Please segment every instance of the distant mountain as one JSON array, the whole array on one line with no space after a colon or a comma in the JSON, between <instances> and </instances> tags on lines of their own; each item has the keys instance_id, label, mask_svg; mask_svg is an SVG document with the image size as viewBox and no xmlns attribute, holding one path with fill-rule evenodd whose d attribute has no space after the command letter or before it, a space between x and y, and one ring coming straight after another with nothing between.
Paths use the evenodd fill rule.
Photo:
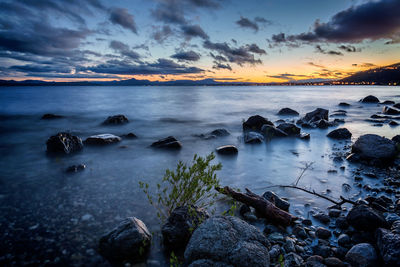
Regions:
<instances>
[{"instance_id":1,"label":"distant mountain","mask_svg":"<svg viewBox=\"0 0 400 267\"><path fill-rule=\"evenodd\" d=\"M353 83L368 84L375 84L382 85L395 84L400 85L400 63L395 64L383 67L376 68L365 71L358 72L350 76L339 81L341 82Z\"/></svg>"}]
</instances>

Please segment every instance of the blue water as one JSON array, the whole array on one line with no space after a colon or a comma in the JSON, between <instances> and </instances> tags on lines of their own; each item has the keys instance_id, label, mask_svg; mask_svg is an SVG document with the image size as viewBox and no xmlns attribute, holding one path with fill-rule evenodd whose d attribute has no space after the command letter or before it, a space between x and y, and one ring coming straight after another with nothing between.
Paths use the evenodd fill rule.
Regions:
<instances>
[{"instance_id":1,"label":"blue water","mask_svg":"<svg viewBox=\"0 0 400 267\"><path fill-rule=\"evenodd\" d=\"M342 183L352 184L351 175L355 167L345 162L334 162L332 153L345 151L344 147L352 142L340 142L327 139L326 135L331 129L303 129L311 134L311 140L307 141L294 138L277 139L258 145L245 145L242 139L242 121L252 115L259 114L273 121L282 118L275 115L280 108L287 107L295 109L302 115L318 107L326 108L332 111L343 108L347 111L346 122L339 126L348 128L353 134L353 141L361 134L374 133L391 138L400 132L399 128L387 126L377 127L365 120L382 109L382 105L358 103L359 99L372 93L382 101L389 100L400 102L400 87L369 86L283 87L222 87L0 87L0 207L3 215L0 220L0 233L4 241L0 248L0 262L17 263L46 259L50 262L77 265L84 263L108 265L95 251L98 237L127 216L135 216L143 220L152 232L159 233L159 225L153 209L138 186L138 181L146 181L152 186L159 182L167 168L174 168L179 160L190 161L194 154L205 155L215 150L219 145L234 144L240 150L236 157L217 157L215 161L223 163L223 168L218 174L222 184L240 188L247 187L261 195L269 185L288 184L295 180L305 163L313 162L313 168L306 173L299 184L321 192L332 191L329 195L334 198L343 195L350 197L358 191L342 192ZM123 140L120 144L104 147L85 147L82 152L62 157L50 157L46 155L46 139L60 131L69 131L83 139L93 134L110 133L118 135L134 132L139 139ZM300 192L276 189L278 194L290 198L292 213L306 217L305 202L322 209L331 204ZM184 146L179 152L159 151L147 148L151 143L170 135L175 136ZM105 126L101 124L108 115L125 114L131 122L121 126ZM201 139L193 135L208 132L218 128L226 128L231 136L208 140ZM72 175L63 172L68 166L80 163L86 164L87 170ZM150 259L166 264L159 245L155 244ZM66 116L58 120L40 120L43 113L53 113ZM345 165L346 170L328 174L327 170L334 169ZM339 102L348 102L352 106L344 108L337 106ZM221 202L219 209L227 208ZM36 251L29 253L28 248Z\"/></svg>"}]
</instances>

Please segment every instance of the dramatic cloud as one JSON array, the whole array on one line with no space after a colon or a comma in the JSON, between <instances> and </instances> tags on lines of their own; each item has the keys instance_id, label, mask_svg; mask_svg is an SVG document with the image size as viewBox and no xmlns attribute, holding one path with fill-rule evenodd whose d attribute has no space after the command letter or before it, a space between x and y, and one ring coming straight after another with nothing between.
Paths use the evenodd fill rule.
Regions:
<instances>
[{"instance_id":1,"label":"dramatic cloud","mask_svg":"<svg viewBox=\"0 0 400 267\"><path fill-rule=\"evenodd\" d=\"M232 69L230 65L229 64L225 64L220 62L214 61L213 69L218 69L218 70L222 69L226 69L232 71Z\"/></svg>"},{"instance_id":2,"label":"dramatic cloud","mask_svg":"<svg viewBox=\"0 0 400 267\"><path fill-rule=\"evenodd\" d=\"M347 52L359 52L362 50L355 47L356 46L346 45L341 45L339 46L338 47L338 48Z\"/></svg>"},{"instance_id":3,"label":"dramatic cloud","mask_svg":"<svg viewBox=\"0 0 400 267\"><path fill-rule=\"evenodd\" d=\"M243 17L241 17L240 20L236 21L236 25L237 24L241 27L245 28L249 28L255 30L256 32L260 29L259 28L256 22L254 22L247 18Z\"/></svg>"},{"instance_id":4,"label":"dramatic cloud","mask_svg":"<svg viewBox=\"0 0 400 267\"><path fill-rule=\"evenodd\" d=\"M333 42L358 43L367 40L390 39L397 39L400 32L400 0L381 0L379 1L370 1L360 5L349 8L336 14L327 23L322 23L317 20L312 31L295 35L288 36L286 39L290 41L315 42Z\"/></svg>"},{"instance_id":5,"label":"dramatic cloud","mask_svg":"<svg viewBox=\"0 0 400 267\"><path fill-rule=\"evenodd\" d=\"M183 33L185 37L189 39L195 37L199 37L203 39L208 39L209 37L199 25L183 25L181 28Z\"/></svg>"},{"instance_id":6,"label":"dramatic cloud","mask_svg":"<svg viewBox=\"0 0 400 267\"><path fill-rule=\"evenodd\" d=\"M265 50L260 48L257 44L251 44L246 46L247 48L250 52L262 55L263 54L267 54Z\"/></svg>"},{"instance_id":7,"label":"dramatic cloud","mask_svg":"<svg viewBox=\"0 0 400 267\"><path fill-rule=\"evenodd\" d=\"M171 36L173 35L173 32L170 26L166 25L162 26L164 27L158 28L153 32L152 37L153 39L159 43L163 43L166 40Z\"/></svg>"},{"instance_id":8,"label":"dramatic cloud","mask_svg":"<svg viewBox=\"0 0 400 267\"><path fill-rule=\"evenodd\" d=\"M138 60L140 57L140 55L134 51L131 50L128 45L125 44L119 41L114 40L110 42L110 48L124 56L125 56L133 60Z\"/></svg>"},{"instance_id":9,"label":"dramatic cloud","mask_svg":"<svg viewBox=\"0 0 400 267\"><path fill-rule=\"evenodd\" d=\"M104 64L100 64L95 66L85 67L81 67L78 71L89 71L95 73L113 74L128 75L152 75L156 74L161 75L174 75L181 74L200 73L204 71L200 68L194 67L190 67L183 64L178 64L168 59L158 59L155 63L150 63L132 64L131 62L116 60L110 60Z\"/></svg>"},{"instance_id":10,"label":"dramatic cloud","mask_svg":"<svg viewBox=\"0 0 400 267\"><path fill-rule=\"evenodd\" d=\"M343 56L343 53L342 53L338 51L331 50L327 50L323 49L320 45L316 45L315 47L317 52L321 53L322 54L332 55L337 56Z\"/></svg>"},{"instance_id":11,"label":"dramatic cloud","mask_svg":"<svg viewBox=\"0 0 400 267\"><path fill-rule=\"evenodd\" d=\"M197 53L193 51L181 51L171 56L171 58L174 58L180 61L198 61L200 58L200 54Z\"/></svg>"},{"instance_id":12,"label":"dramatic cloud","mask_svg":"<svg viewBox=\"0 0 400 267\"><path fill-rule=\"evenodd\" d=\"M214 43L208 40L203 43L203 47L207 49L212 50L219 53L222 57L226 58L228 62L235 63L241 66L246 63L252 64L253 65L262 63L260 59L255 59L254 55L254 51L250 51L251 47L255 48L251 45L243 46L236 48L231 47L226 43Z\"/></svg>"},{"instance_id":13,"label":"dramatic cloud","mask_svg":"<svg viewBox=\"0 0 400 267\"><path fill-rule=\"evenodd\" d=\"M127 9L123 8L112 8L110 12L110 21L114 24L120 25L124 28L131 30L133 33L137 34L137 28L134 19L133 15L130 14Z\"/></svg>"}]
</instances>

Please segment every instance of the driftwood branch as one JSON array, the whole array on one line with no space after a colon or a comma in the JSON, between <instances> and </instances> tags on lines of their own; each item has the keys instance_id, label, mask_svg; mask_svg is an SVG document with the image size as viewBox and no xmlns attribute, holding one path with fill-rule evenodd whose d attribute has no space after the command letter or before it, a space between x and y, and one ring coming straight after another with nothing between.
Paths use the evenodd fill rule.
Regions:
<instances>
[{"instance_id":1,"label":"driftwood branch","mask_svg":"<svg viewBox=\"0 0 400 267\"><path fill-rule=\"evenodd\" d=\"M289 213L278 208L271 202L260 196L255 194L246 188L246 193L244 194L236 191L227 186L223 188L218 187L214 188L219 192L226 195L231 197L236 200L254 208L260 216L269 220L275 224L286 226L290 225L293 221L298 218Z\"/></svg>"}]
</instances>

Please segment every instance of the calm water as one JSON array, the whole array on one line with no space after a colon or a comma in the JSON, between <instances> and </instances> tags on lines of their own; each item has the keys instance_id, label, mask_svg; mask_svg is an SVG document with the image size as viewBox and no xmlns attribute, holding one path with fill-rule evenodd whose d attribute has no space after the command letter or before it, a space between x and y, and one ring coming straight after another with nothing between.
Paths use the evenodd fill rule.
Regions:
<instances>
[{"instance_id":1,"label":"calm water","mask_svg":"<svg viewBox=\"0 0 400 267\"><path fill-rule=\"evenodd\" d=\"M22 87L0 88L0 207L2 215L0 219L0 233L4 241L0 246L0 262L27 262L36 257L58 263L107 265L95 251L98 238L108 229L127 216L135 216L142 219L154 233L160 230L155 213L138 186L138 181L145 181L154 186L162 177L166 168L174 168L178 160L190 161L194 154L206 155L220 145L233 144L240 148L237 157L217 157L216 161L221 162L224 168L218 173L222 184L242 188L247 187L260 194L269 186L277 184L289 184L297 177L306 162L314 162L312 170L308 171L299 184L321 192L332 189L331 197L356 194L356 190L346 193L342 191L342 183L352 184L351 176L353 167L344 162L334 162L332 153L339 152L346 143L329 140L324 136L331 130L306 129L311 135L311 141L290 138L273 140L267 143L256 145L245 145L242 140L242 121L252 115L259 114L274 121L280 118L274 114L281 108L290 107L303 114L321 106L330 110L345 109L348 113L345 125L353 134L353 140L363 133L374 133L390 137L399 134L400 130L389 126L377 127L364 120L383 108L377 104L358 104L359 99L370 94L376 95L381 101L388 100L400 101L399 87L230 87ZM96 148L87 147L80 153L62 157L48 157L45 152L47 138L61 131L69 131L83 139L93 134L110 133L118 135L134 132L139 138L134 140L124 140L118 145ZM278 193L290 199L292 212L307 217L304 202L323 208L331 205L297 191L282 191L277 188ZM172 134L183 143L183 149L178 152L157 151L147 148L151 143ZM101 124L106 116L124 113L132 122L122 126L105 127ZM231 136L210 140L202 140L192 135L211 131L217 128L225 128L231 132ZM67 174L63 171L71 164L86 163L87 170L74 174ZM44 113L53 113L67 116L59 120L39 120ZM164 264L159 247L156 243L150 258ZM326 171L346 165L346 170L331 174ZM347 108L337 107L338 102L347 102L352 105Z\"/></svg>"}]
</instances>

